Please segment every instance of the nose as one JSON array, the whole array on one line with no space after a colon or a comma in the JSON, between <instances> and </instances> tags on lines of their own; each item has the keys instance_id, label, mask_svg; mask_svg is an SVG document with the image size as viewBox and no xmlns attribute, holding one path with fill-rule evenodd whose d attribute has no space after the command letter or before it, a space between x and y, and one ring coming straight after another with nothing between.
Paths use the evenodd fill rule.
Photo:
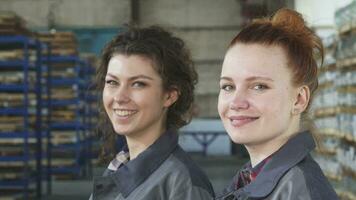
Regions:
<instances>
[{"instance_id":1,"label":"nose","mask_svg":"<svg viewBox=\"0 0 356 200\"><path fill-rule=\"evenodd\" d=\"M242 110L248 109L249 107L249 103L248 101L245 93L241 91L237 90L236 90L230 103L230 109L237 111Z\"/></svg>"},{"instance_id":2,"label":"nose","mask_svg":"<svg viewBox=\"0 0 356 200\"><path fill-rule=\"evenodd\" d=\"M114 97L114 101L119 104L124 104L129 102L130 101L130 97L129 93L130 95L129 89L127 89L125 85L121 85L115 92Z\"/></svg>"}]
</instances>

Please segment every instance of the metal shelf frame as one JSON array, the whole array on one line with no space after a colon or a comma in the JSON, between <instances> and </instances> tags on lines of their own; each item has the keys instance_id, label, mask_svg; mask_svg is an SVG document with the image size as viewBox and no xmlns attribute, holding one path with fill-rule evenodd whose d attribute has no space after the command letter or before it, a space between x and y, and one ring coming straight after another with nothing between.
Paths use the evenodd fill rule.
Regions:
<instances>
[{"instance_id":1,"label":"metal shelf frame","mask_svg":"<svg viewBox=\"0 0 356 200\"><path fill-rule=\"evenodd\" d=\"M16 60L0 60L0 71L14 71L23 73L23 83L15 84L0 84L0 93L23 93L22 107L12 107L0 108L0 116L18 116L23 118L23 131L0 131L0 138L12 139L19 138L23 139L23 155L19 156L0 156L0 162L23 162L23 178L11 181L4 180L0 181L0 188L22 188L22 193L23 199L28 199L30 186L34 182L36 186L36 195L37 199L41 199L42 187L41 181L42 167L42 132L43 128L42 117L42 85L41 81L42 77L42 52L43 44L37 40L24 36L0 36L0 50L6 50L21 49L23 53L23 57ZM30 112L29 93L35 93L36 102L35 113ZM29 164L31 160L36 160L35 177L30 173ZM29 139L32 138L36 139L35 148L35 152L33 155L30 150ZM30 85L29 74L29 73L35 72L35 81L34 85ZM30 118L31 113L35 115L34 131L31 129ZM33 62L30 58L30 50L34 50L36 53L36 58Z\"/></svg>"}]
</instances>

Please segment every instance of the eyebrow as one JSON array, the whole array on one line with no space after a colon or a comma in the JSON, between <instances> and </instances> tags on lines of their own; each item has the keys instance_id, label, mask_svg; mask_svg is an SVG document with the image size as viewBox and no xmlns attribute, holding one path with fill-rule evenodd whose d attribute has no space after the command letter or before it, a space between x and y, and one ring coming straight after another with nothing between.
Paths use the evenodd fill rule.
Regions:
<instances>
[{"instance_id":1,"label":"eyebrow","mask_svg":"<svg viewBox=\"0 0 356 200\"><path fill-rule=\"evenodd\" d=\"M133 76L129 78L129 82L130 81L138 79L141 79L154 80L153 78L145 75L136 75L138 76ZM113 78L118 79L117 76L116 76L112 74L108 73L105 75Z\"/></svg>"},{"instance_id":2,"label":"eyebrow","mask_svg":"<svg viewBox=\"0 0 356 200\"><path fill-rule=\"evenodd\" d=\"M258 76L253 76L249 77L245 80L247 81L251 82L249 81L261 80L273 82L274 80L270 78L266 77ZM223 80L232 81L232 78L223 76L219 78L221 79L219 80Z\"/></svg>"}]
</instances>

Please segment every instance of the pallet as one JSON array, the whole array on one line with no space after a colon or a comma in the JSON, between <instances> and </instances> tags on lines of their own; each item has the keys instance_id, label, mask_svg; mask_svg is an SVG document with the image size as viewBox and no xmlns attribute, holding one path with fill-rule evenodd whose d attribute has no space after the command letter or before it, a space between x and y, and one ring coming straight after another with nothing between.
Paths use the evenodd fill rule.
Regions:
<instances>
[{"instance_id":1,"label":"pallet","mask_svg":"<svg viewBox=\"0 0 356 200\"><path fill-rule=\"evenodd\" d=\"M347 23L345 24L341 27L338 30L338 32L341 37L351 35L355 33L356 33L356 24L351 23Z\"/></svg>"},{"instance_id":2,"label":"pallet","mask_svg":"<svg viewBox=\"0 0 356 200\"><path fill-rule=\"evenodd\" d=\"M22 138L3 138L0 140L0 144L3 145L7 145L5 144L10 145L8 144L13 145L22 145L20 146L21 148L24 143L24 139ZM28 140L28 144L36 144L37 142L38 141L34 138L29 138ZM1 156L2 154L7 152L4 151L0 153ZM19 152L23 153L22 151ZM9 153L8 151L7 153ZM15 153L14 151L13 153Z\"/></svg>"},{"instance_id":3,"label":"pallet","mask_svg":"<svg viewBox=\"0 0 356 200\"><path fill-rule=\"evenodd\" d=\"M33 33L29 30L23 27L19 26L12 26L4 25L0 25L0 35L22 35L30 37L34 36L33 35Z\"/></svg>"},{"instance_id":4,"label":"pallet","mask_svg":"<svg viewBox=\"0 0 356 200\"><path fill-rule=\"evenodd\" d=\"M23 72L4 72L2 71L0 75L0 82L10 84L19 84L23 83L24 79ZM33 73L29 73L28 75L28 79L30 84L33 85L35 84L35 74Z\"/></svg>"},{"instance_id":5,"label":"pallet","mask_svg":"<svg viewBox=\"0 0 356 200\"><path fill-rule=\"evenodd\" d=\"M23 101L24 97L24 94L22 93L10 93L12 94L0 95L0 102L3 101ZM36 95L32 93L31 93L29 94L28 95L29 99L35 99L36 97Z\"/></svg>"},{"instance_id":6,"label":"pallet","mask_svg":"<svg viewBox=\"0 0 356 200\"><path fill-rule=\"evenodd\" d=\"M320 147L315 150L318 154L329 156L335 156L337 152L336 149L332 149L320 148Z\"/></svg>"},{"instance_id":7,"label":"pallet","mask_svg":"<svg viewBox=\"0 0 356 200\"><path fill-rule=\"evenodd\" d=\"M341 139L345 136L338 130L334 129L327 128L329 129L319 129L316 133L317 135L328 137L333 137Z\"/></svg>"},{"instance_id":8,"label":"pallet","mask_svg":"<svg viewBox=\"0 0 356 200\"><path fill-rule=\"evenodd\" d=\"M337 174L335 174L328 172L324 172L325 176L330 180L337 181L337 182L342 180L342 176Z\"/></svg>"},{"instance_id":9,"label":"pallet","mask_svg":"<svg viewBox=\"0 0 356 200\"><path fill-rule=\"evenodd\" d=\"M17 15L13 12L0 12L0 35L21 35L32 36L33 34L30 30L26 28L26 24L25 20Z\"/></svg>"},{"instance_id":10,"label":"pallet","mask_svg":"<svg viewBox=\"0 0 356 200\"><path fill-rule=\"evenodd\" d=\"M356 86L350 85L346 86L345 86L337 88L337 91L340 93L356 93Z\"/></svg>"},{"instance_id":11,"label":"pallet","mask_svg":"<svg viewBox=\"0 0 356 200\"><path fill-rule=\"evenodd\" d=\"M6 173L0 173L0 180L17 180L22 178L23 176L23 175L19 173L14 173L8 172Z\"/></svg>"},{"instance_id":12,"label":"pallet","mask_svg":"<svg viewBox=\"0 0 356 200\"><path fill-rule=\"evenodd\" d=\"M356 200L356 192L349 191L345 191L337 190L336 191L338 195L341 200Z\"/></svg>"},{"instance_id":13,"label":"pallet","mask_svg":"<svg viewBox=\"0 0 356 200\"><path fill-rule=\"evenodd\" d=\"M67 31L63 31L61 32L52 32L54 33L48 32L40 32L36 33L36 36L39 40L48 41L56 40L66 38L66 39L70 38L71 40L76 41L76 37L74 33L72 32Z\"/></svg>"},{"instance_id":14,"label":"pallet","mask_svg":"<svg viewBox=\"0 0 356 200\"><path fill-rule=\"evenodd\" d=\"M76 165L76 162L74 158L70 159L58 158L52 158L51 162L51 166L56 167L68 167Z\"/></svg>"},{"instance_id":15,"label":"pallet","mask_svg":"<svg viewBox=\"0 0 356 200\"><path fill-rule=\"evenodd\" d=\"M73 90L72 86L68 86L64 88L55 88L51 89L51 93L52 93L51 95L53 99L70 99L75 97L76 96L76 92Z\"/></svg>"},{"instance_id":16,"label":"pallet","mask_svg":"<svg viewBox=\"0 0 356 200\"><path fill-rule=\"evenodd\" d=\"M52 55L65 56L74 56L78 55L78 50L76 49L64 49L59 48L55 49L52 49L51 51Z\"/></svg>"},{"instance_id":17,"label":"pallet","mask_svg":"<svg viewBox=\"0 0 356 200\"><path fill-rule=\"evenodd\" d=\"M336 67L342 69L348 69L352 70L356 68L356 57L351 57L349 58L341 59L336 61Z\"/></svg>"},{"instance_id":18,"label":"pallet","mask_svg":"<svg viewBox=\"0 0 356 200\"><path fill-rule=\"evenodd\" d=\"M37 34L37 38L41 41L50 43L52 48L51 53L54 55L78 55L78 45L76 37L74 33L72 32L57 32L53 33L39 33Z\"/></svg>"},{"instance_id":19,"label":"pallet","mask_svg":"<svg viewBox=\"0 0 356 200\"><path fill-rule=\"evenodd\" d=\"M356 106L337 106L333 107L321 108L315 110L314 112L314 116L315 118L319 118L331 116L334 116L338 114L345 113L352 114L356 114Z\"/></svg>"},{"instance_id":20,"label":"pallet","mask_svg":"<svg viewBox=\"0 0 356 200\"><path fill-rule=\"evenodd\" d=\"M0 124L0 130L6 132L16 131L20 131L23 130L23 126L21 126L18 124Z\"/></svg>"},{"instance_id":21,"label":"pallet","mask_svg":"<svg viewBox=\"0 0 356 200\"><path fill-rule=\"evenodd\" d=\"M51 71L51 76L54 77L70 78L74 78L76 76L76 72L75 74L74 70L64 70L66 71L60 70L62 71Z\"/></svg>"},{"instance_id":22,"label":"pallet","mask_svg":"<svg viewBox=\"0 0 356 200\"><path fill-rule=\"evenodd\" d=\"M1 125L12 123L18 126L23 125L24 119L24 117L22 116L0 116L0 126L3 126ZM30 125L35 123L36 121L36 116L30 114L29 117L29 123ZM1 130L0 132L1 134Z\"/></svg>"},{"instance_id":23,"label":"pallet","mask_svg":"<svg viewBox=\"0 0 356 200\"><path fill-rule=\"evenodd\" d=\"M51 120L54 121L70 121L75 119L76 115L74 112L75 111L52 111L51 116Z\"/></svg>"}]
</instances>

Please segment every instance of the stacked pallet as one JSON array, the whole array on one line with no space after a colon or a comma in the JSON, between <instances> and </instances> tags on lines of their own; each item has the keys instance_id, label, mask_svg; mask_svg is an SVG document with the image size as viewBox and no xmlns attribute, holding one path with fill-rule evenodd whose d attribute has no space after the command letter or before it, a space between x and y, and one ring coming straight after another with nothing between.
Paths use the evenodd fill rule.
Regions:
<instances>
[{"instance_id":1,"label":"stacked pallet","mask_svg":"<svg viewBox=\"0 0 356 200\"><path fill-rule=\"evenodd\" d=\"M72 32L59 32L53 31L55 32L37 33L36 36L41 42L45 42L50 44L52 49L51 50L51 54L54 55L77 55L78 53L77 46L78 46L76 37L74 33Z\"/></svg>"},{"instance_id":2,"label":"stacked pallet","mask_svg":"<svg viewBox=\"0 0 356 200\"><path fill-rule=\"evenodd\" d=\"M39 177L36 162L36 155L38 148L38 140L36 140L38 120L40 117L37 112L38 96L36 92L38 88L37 79L38 72L36 69L37 53L41 47L31 39L23 36L0 36L0 109L0 144L1 148L0 159L0 198L7 196L16 199L15 197L22 199L34 195L35 188L33 180ZM24 43L28 44L26 47Z\"/></svg>"},{"instance_id":3,"label":"stacked pallet","mask_svg":"<svg viewBox=\"0 0 356 200\"><path fill-rule=\"evenodd\" d=\"M99 64L96 55L92 54L81 54L81 57L87 62L85 69L83 70L86 88L84 88L84 93L83 93L85 101L85 114L86 118L85 121L88 140L88 148L87 152L89 153L88 158L91 158L89 163L88 170L90 173L92 168L92 164L98 165L98 157L100 149L100 141L99 137L95 131L96 126L98 121L98 114L99 116L98 110L99 94L95 87L95 77L96 67Z\"/></svg>"},{"instance_id":4,"label":"stacked pallet","mask_svg":"<svg viewBox=\"0 0 356 200\"><path fill-rule=\"evenodd\" d=\"M83 152L85 151L85 131L83 127L84 122L83 117L84 103L80 94L82 83L83 81L80 75L82 65L78 56L56 56L52 55L50 63L51 94L50 96L51 106L50 115L51 142L52 146L51 153L51 165L53 176L57 179L67 179L78 178L82 174L83 168L82 159L85 157Z\"/></svg>"},{"instance_id":5,"label":"stacked pallet","mask_svg":"<svg viewBox=\"0 0 356 200\"><path fill-rule=\"evenodd\" d=\"M319 70L319 88L316 94L316 96L313 102L313 113L314 121L318 129L316 132L318 134L319 146L317 149L317 154L315 158L322 168L327 177L333 182L337 182L342 179L341 172L341 167L337 160L336 155L337 148L340 143L340 138L338 128L337 114L340 108L338 106L338 95L335 84L334 82L339 73L336 69L336 61L335 57L336 45L336 36L332 36L323 40L325 51L325 58L323 66Z\"/></svg>"},{"instance_id":6,"label":"stacked pallet","mask_svg":"<svg viewBox=\"0 0 356 200\"><path fill-rule=\"evenodd\" d=\"M325 64L325 72L320 74L320 79L326 81L321 83L323 91L319 97L321 100L317 103L319 107L315 112L316 122L319 134L324 137L324 150L319 151L319 157L322 153L325 159L318 161L325 170L328 177L334 180L337 191L341 199L352 200L356 200L356 25L355 21L356 17L356 2L354 1L349 5L337 11L335 16L338 32L335 42L336 46L334 56L335 60L332 67ZM328 173L328 169L333 173Z\"/></svg>"},{"instance_id":7,"label":"stacked pallet","mask_svg":"<svg viewBox=\"0 0 356 200\"><path fill-rule=\"evenodd\" d=\"M30 36L32 35L31 31L26 28L26 25L25 20L24 20L13 12L6 12L2 11L1 13L0 11L0 35L23 35Z\"/></svg>"}]
</instances>

